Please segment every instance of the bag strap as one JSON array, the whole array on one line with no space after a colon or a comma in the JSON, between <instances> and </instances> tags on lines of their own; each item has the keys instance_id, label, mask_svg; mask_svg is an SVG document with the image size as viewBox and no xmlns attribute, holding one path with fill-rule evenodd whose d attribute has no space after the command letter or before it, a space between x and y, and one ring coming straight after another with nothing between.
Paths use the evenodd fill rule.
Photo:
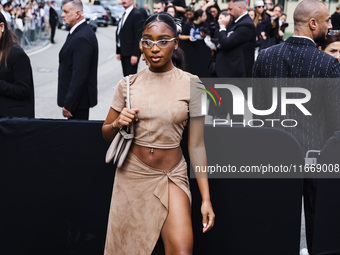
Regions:
<instances>
[{"instance_id":1,"label":"bag strap","mask_svg":"<svg viewBox=\"0 0 340 255\"><path fill-rule=\"evenodd\" d=\"M130 75L126 76L126 81L127 81L126 85L127 101L127 108L130 109L131 109L130 100L130 90L129 92L130 84L129 76Z\"/></svg>"},{"instance_id":2,"label":"bag strap","mask_svg":"<svg viewBox=\"0 0 340 255\"><path fill-rule=\"evenodd\" d=\"M130 75L126 76L126 82L127 80L126 87L126 105L128 109L131 109L130 100L130 81L129 76ZM134 132L133 122L131 125L127 127L127 131L131 133L132 135Z\"/></svg>"}]
</instances>

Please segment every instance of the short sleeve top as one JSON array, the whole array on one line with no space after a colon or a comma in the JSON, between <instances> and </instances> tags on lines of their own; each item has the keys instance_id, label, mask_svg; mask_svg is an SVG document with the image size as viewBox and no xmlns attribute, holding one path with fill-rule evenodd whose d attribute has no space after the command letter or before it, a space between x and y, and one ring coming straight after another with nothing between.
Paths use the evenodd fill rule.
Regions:
<instances>
[{"instance_id":1,"label":"short sleeve top","mask_svg":"<svg viewBox=\"0 0 340 255\"><path fill-rule=\"evenodd\" d=\"M142 146L156 148L167 149L179 147L184 128L189 117L196 117L203 116L202 109L202 99L206 96L203 90L198 88L204 88L199 82L198 77L179 69L175 68L167 72L159 73L152 72L148 68L136 74L130 76L130 103L132 109L138 109L138 117L139 121L134 124L135 132L134 143ZM116 86L111 107L120 113L126 105L126 78L123 78Z\"/></svg>"}]
</instances>

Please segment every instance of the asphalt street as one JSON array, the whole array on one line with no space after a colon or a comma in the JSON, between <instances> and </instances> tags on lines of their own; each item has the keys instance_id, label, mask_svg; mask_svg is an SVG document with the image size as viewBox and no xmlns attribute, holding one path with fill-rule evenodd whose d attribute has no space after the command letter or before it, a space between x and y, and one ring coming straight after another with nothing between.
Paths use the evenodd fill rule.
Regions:
<instances>
[{"instance_id":1,"label":"asphalt street","mask_svg":"<svg viewBox=\"0 0 340 255\"><path fill-rule=\"evenodd\" d=\"M58 55L67 37L68 31L57 29L55 37L56 44L50 44L43 48L29 54L33 71L33 75L35 91L35 106L36 118L51 119L63 119L61 108L57 106L57 90L58 68ZM107 27L98 27L96 34L99 46L98 82L98 105L90 109L90 120L104 120L109 109L113 93L113 89L123 76L121 64L116 58L115 49L115 33L116 27L111 26ZM147 66L143 62L139 64L139 69L143 69Z\"/></svg>"}]
</instances>

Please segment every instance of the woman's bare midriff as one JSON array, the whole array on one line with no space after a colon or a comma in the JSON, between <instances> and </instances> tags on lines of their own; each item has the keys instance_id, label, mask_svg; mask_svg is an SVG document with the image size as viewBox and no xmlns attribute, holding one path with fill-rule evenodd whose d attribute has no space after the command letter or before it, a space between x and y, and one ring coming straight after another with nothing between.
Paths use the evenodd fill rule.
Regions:
<instances>
[{"instance_id":1,"label":"woman's bare midriff","mask_svg":"<svg viewBox=\"0 0 340 255\"><path fill-rule=\"evenodd\" d=\"M133 144L131 150L134 155L138 157L139 160L153 168L160 169L166 171L168 171L172 169L181 160L182 156L182 151L180 146L176 148L168 149L159 149L141 146L136 144Z\"/></svg>"}]
</instances>

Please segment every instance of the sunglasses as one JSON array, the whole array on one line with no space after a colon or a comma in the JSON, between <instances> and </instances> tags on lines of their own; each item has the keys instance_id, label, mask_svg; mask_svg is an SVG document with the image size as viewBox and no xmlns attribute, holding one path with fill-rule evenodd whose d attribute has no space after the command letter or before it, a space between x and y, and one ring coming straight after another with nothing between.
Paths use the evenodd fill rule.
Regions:
<instances>
[{"instance_id":1,"label":"sunglasses","mask_svg":"<svg viewBox=\"0 0 340 255\"><path fill-rule=\"evenodd\" d=\"M158 48L164 48L168 47L169 43L170 42L176 39L175 36L174 38L168 39L164 39L156 41L154 41L147 39L141 39L142 45L145 48L151 48L155 45L157 45Z\"/></svg>"}]
</instances>

